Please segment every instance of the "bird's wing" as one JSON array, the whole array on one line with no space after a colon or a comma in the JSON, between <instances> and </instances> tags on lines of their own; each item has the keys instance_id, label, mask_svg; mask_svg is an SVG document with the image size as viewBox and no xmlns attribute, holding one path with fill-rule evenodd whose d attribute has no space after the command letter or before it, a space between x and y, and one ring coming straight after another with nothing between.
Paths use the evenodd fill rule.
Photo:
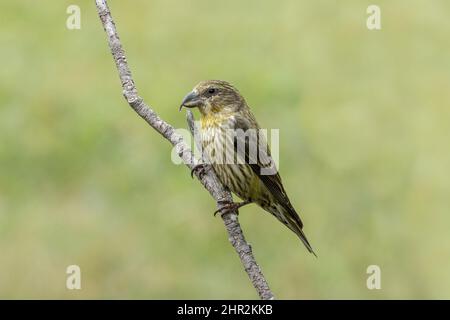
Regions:
<instances>
[{"instance_id":1,"label":"bird's wing","mask_svg":"<svg viewBox=\"0 0 450 320\"><path fill-rule=\"evenodd\" d=\"M277 202L281 205L290 213L290 217L287 218L293 219L297 225L301 228L304 226L301 220L292 205L282 184L281 178L277 170L274 162L272 158L265 138L263 134L242 134L236 133L234 142L236 151L239 157L245 156L245 163L248 163L252 170L259 178L265 186L271 193ZM251 126L252 122L256 124L254 117L250 114L250 117L245 117L239 115L235 116L234 127L236 132L239 128L244 132L248 132L249 129L254 129L258 133L260 128L255 125ZM245 146L245 155L240 155L239 146ZM252 146L258 146L258 152L252 152ZM249 118L254 121L247 120Z\"/></svg>"}]
</instances>

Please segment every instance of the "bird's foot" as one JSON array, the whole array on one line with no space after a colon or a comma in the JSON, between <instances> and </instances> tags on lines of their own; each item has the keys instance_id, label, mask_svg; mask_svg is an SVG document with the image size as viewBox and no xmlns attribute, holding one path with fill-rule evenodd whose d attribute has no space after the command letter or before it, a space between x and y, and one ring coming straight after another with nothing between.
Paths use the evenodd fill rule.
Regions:
<instances>
[{"instance_id":1,"label":"bird's foot","mask_svg":"<svg viewBox=\"0 0 450 320\"><path fill-rule=\"evenodd\" d=\"M202 164L198 164L192 168L190 175L191 173L191 178L193 178L195 173L197 174L200 179L202 179L205 174L206 174L207 170L207 164L201 163Z\"/></svg>"},{"instance_id":2,"label":"bird's foot","mask_svg":"<svg viewBox=\"0 0 450 320\"><path fill-rule=\"evenodd\" d=\"M251 203L251 201L245 201L237 203L233 202L223 201L219 201L220 208L214 212L214 216L216 216L216 214L220 212L220 214L221 216L228 213L235 212L237 213L235 214L239 214L238 209L246 205Z\"/></svg>"}]
</instances>

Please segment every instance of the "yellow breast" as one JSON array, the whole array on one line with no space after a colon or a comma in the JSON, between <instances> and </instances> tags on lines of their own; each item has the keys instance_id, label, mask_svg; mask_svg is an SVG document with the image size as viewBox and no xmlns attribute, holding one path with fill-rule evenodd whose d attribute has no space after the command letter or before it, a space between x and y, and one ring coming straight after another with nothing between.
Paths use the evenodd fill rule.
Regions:
<instances>
[{"instance_id":1,"label":"yellow breast","mask_svg":"<svg viewBox=\"0 0 450 320\"><path fill-rule=\"evenodd\" d=\"M218 114L209 114L202 117L201 116L200 122L202 130L203 129L205 129L213 127L218 127L222 125L226 120L230 120L228 116L221 115L217 113Z\"/></svg>"}]
</instances>

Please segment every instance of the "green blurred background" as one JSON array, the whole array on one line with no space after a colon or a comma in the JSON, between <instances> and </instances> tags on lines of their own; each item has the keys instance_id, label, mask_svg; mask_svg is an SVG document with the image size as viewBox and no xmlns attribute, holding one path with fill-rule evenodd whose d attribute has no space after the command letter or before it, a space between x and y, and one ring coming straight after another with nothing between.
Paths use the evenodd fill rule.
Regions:
<instances>
[{"instance_id":1,"label":"green blurred background","mask_svg":"<svg viewBox=\"0 0 450 320\"><path fill-rule=\"evenodd\" d=\"M450 98L449 81L450 59L448 1L355 0L337 1L233 1L116 0L109 3L140 93L155 110L176 128L186 127L184 114L176 111L182 98L198 81L205 79L225 79L235 84L248 100L262 127L280 128L280 169L287 191L304 220L306 232L320 258L309 255L295 235L255 205L241 209L240 221L257 258L277 298L291 299L340 298L450 298L450 181L449 176ZM190 180L188 168L170 162L171 146L134 113L124 101L115 67L93 1L3 1L0 16L0 158L0 298L258 298L228 241L221 219L211 216L216 204L196 180ZM382 31L369 31L366 27L366 6L375 3L382 9ZM82 270L82 290L66 290L66 266L77 263ZM66 7L72 3L81 6L81 30L66 29ZM382 271L382 290L368 290L366 268L375 263Z\"/></svg>"}]
</instances>

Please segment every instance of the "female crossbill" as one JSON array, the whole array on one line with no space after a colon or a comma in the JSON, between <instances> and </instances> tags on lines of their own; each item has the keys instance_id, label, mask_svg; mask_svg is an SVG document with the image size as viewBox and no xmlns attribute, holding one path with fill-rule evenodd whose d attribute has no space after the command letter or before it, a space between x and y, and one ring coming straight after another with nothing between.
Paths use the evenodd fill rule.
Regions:
<instances>
[{"instance_id":1,"label":"female crossbill","mask_svg":"<svg viewBox=\"0 0 450 320\"><path fill-rule=\"evenodd\" d=\"M218 80L201 81L184 99L180 107L198 108L201 114L199 134L204 155L211 165L220 181L231 191L242 199L242 203L227 204L224 210L233 210L250 203L255 203L273 215L297 235L309 251L315 254L303 231L303 223L291 203L286 193L281 180L271 156L264 136L260 134L260 128L247 103L237 89L227 82Z\"/></svg>"}]
</instances>

